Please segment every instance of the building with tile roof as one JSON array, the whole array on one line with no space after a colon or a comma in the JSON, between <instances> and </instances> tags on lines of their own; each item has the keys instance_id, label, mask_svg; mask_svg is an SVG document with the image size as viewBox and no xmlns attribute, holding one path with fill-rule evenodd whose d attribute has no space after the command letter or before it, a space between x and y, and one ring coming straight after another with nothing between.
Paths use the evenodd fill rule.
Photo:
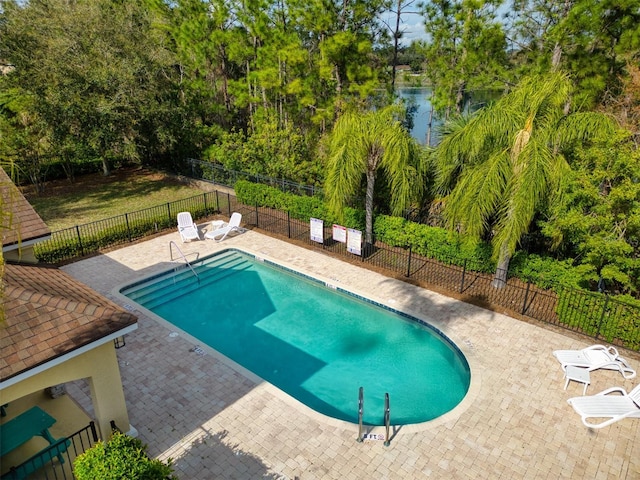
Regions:
<instances>
[{"instance_id":1,"label":"building with tile roof","mask_svg":"<svg viewBox=\"0 0 640 480\"><path fill-rule=\"evenodd\" d=\"M1 226L3 250L3 255L6 260L12 260L23 262L36 263L37 261L33 253L33 244L50 238L51 232L49 228L17 188L4 170L0 167L0 200L2 207Z\"/></svg>"},{"instance_id":2,"label":"building with tile roof","mask_svg":"<svg viewBox=\"0 0 640 480\"><path fill-rule=\"evenodd\" d=\"M111 420L121 427L129 427L129 422L114 341L137 329L137 317L55 267L34 264L35 256L23 253L37 242L49 237L51 232L1 168L0 170L3 249L5 255L3 307L4 311L4 323L0 325L0 404L10 404L8 411L16 415L20 410L20 399L40 390L80 379L88 379L96 423L103 439L111 435Z\"/></svg>"}]
</instances>

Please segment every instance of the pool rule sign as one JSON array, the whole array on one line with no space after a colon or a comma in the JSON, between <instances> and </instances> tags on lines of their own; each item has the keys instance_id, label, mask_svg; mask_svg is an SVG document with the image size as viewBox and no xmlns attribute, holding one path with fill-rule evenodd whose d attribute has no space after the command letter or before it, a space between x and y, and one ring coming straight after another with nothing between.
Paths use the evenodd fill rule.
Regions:
<instances>
[{"instance_id":1,"label":"pool rule sign","mask_svg":"<svg viewBox=\"0 0 640 480\"><path fill-rule=\"evenodd\" d=\"M324 227L322 219L310 218L310 237L311 241L317 242L322 244L324 240Z\"/></svg>"},{"instance_id":2,"label":"pool rule sign","mask_svg":"<svg viewBox=\"0 0 640 480\"><path fill-rule=\"evenodd\" d=\"M362 244L362 233L361 231L349 228L347 238L347 251L354 254L358 255L362 254L361 250Z\"/></svg>"}]
</instances>

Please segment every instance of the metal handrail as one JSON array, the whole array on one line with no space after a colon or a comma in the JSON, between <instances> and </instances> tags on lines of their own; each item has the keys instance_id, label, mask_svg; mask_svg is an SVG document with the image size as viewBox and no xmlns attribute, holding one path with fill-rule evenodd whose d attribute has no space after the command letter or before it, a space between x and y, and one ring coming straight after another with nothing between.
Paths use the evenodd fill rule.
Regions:
<instances>
[{"instance_id":1,"label":"metal handrail","mask_svg":"<svg viewBox=\"0 0 640 480\"><path fill-rule=\"evenodd\" d=\"M390 411L389 394L385 392L384 422L386 430L386 434L384 444L385 446L389 446L390 442Z\"/></svg>"},{"instance_id":2,"label":"metal handrail","mask_svg":"<svg viewBox=\"0 0 640 480\"><path fill-rule=\"evenodd\" d=\"M362 385L359 389L359 399L358 416L358 420L359 428L357 440L358 442L362 442L363 440L363 408L364 398L363 393L363 389Z\"/></svg>"},{"instance_id":3,"label":"metal handrail","mask_svg":"<svg viewBox=\"0 0 640 480\"><path fill-rule=\"evenodd\" d=\"M172 240L169 242L170 246L170 253L171 261L174 261L173 254L172 245L175 246L178 251L184 260L186 264L191 270L192 272L198 280L199 282L199 277L197 273L193 268L188 260L184 254L175 242L175 241Z\"/></svg>"}]
</instances>

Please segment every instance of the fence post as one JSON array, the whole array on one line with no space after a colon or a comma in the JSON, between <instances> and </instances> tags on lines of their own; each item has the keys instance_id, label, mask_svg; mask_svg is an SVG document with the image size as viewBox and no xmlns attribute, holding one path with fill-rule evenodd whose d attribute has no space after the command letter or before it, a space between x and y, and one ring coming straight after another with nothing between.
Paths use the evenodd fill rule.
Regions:
<instances>
[{"instance_id":1,"label":"fence post","mask_svg":"<svg viewBox=\"0 0 640 480\"><path fill-rule=\"evenodd\" d=\"M463 269L459 293L462 293L464 290L464 285L466 270L467 263L467 259L465 259L463 265Z\"/></svg>"},{"instance_id":2,"label":"fence post","mask_svg":"<svg viewBox=\"0 0 640 480\"><path fill-rule=\"evenodd\" d=\"M288 238L291 238L291 230L290 217L290 213L287 209L287 222L288 234Z\"/></svg>"},{"instance_id":3,"label":"fence post","mask_svg":"<svg viewBox=\"0 0 640 480\"><path fill-rule=\"evenodd\" d=\"M597 339L600 333L601 327L605 317L608 305L610 298L608 294L605 294L605 301L600 318L600 320L598 324L598 328L596 332L596 334L594 338Z\"/></svg>"},{"instance_id":4,"label":"fence post","mask_svg":"<svg viewBox=\"0 0 640 480\"><path fill-rule=\"evenodd\" d=\"M170 226L172 221L171 212L171 207L170 203L167 203L168 218L169 224Z\"/></svg>"},{"instance_id":5,"label":"fence post","mask_svg":"<svg viewBox=\"0 0 640 480\"><path fill-rule=\"evenodd\" d=\"M407 268L406 277L410 277L411 275L411 267L412 251L412 247L410 244L409 246L408 263Z\"/></svg>"},{"instance_id":6,"label":"fence post","mask_svg":"<svg viewBox=\"0 0 640 480\"><path fill-rule=\"evenodd\" d=\"M98 437L97 431L96 428L95 423L94 421L90 421L90 428L94 442L97 442L99 438Z\"/></svg>"},{"instance_id":7,"label":"fence post","mask_svg":"<svg viewBox=\"0 0 640 480\"><path fill-rule=\"evenodd\" d=\"M529 280L527 283L524 300L521 314L523 315L526 313L527 307L528 296L529 294L531 282Z\"/></svg>"},{"instance_id":8,"label":"fence post","mask_svg":"<svg viewBox=\"0 0 640 480\"><path fill-rule=\"evenodd\" d=\"M79 228L80 227L76 225L76 230L78 241L80 248L81 257L82 256L84 256L84 251L80 233Z\"/></svg>"},{"instance_id":9,"label":"fence post","mask_svg":"<svg viewBox=\"0 0 640 480\"><path fill-rule=\"evenodd\" d=\"M256 228L259 228L259 217L258 204L256 201L255 208L256 226Z\"/></svg>"},{"instance_id":10,"label":"fence post","mask_svg":"<svg viewBox=\"0 0 640 480\"><path fill-rule=\"evenodd\" d=\"M129 224L128 213L125 213L125 217L127 232L128 240L131 244L131 233Z\"/></svg>"},{"instance_id":11,"label":"fence post","mask_svg":"<svg viewBox=\"0 0 640 480\"><path fill-rule=\"evenodd\" d=\"M203 193L203 203L205 212L205 216L208 216L209 214L207 202L207 198L206 193L207 192Z\"/></svg>"},{"instance_id":12,"label":"fence post","mask_svg":"<svg viewBox=\"0 0 640 480\"><path fill-rule=\"evenodd\" d=\"M216 212L218 212L220 211L219 202L219 198L218 196L219 192L216 188L215 193L215 199L216 209L215 207Z\"/></svg>"},{"instance_id":13,"label":"fence post","mask_svg":"<svg viewBox=\"0 0 640 480\"><path fill-rule=\"evenodd\" d=\"M228 215L230 218L231 214L230 195L228 191L227 194L227 199Z\"/></svg>"}]
</instances>

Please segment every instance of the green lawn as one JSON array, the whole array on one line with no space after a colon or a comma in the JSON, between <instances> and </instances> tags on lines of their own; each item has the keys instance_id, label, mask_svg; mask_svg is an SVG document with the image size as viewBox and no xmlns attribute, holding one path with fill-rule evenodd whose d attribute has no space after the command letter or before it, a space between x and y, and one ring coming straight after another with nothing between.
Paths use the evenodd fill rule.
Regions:
<instances>
[{"instance_id":1,"label":"green lawn","mask_svg":"<svg viewBox=\"0 0 640 480\"><path fill-rule=\"evenodd\" d=\"M131 169L114 172L113 176L107 177L96 174L80 177L72 184L66 181L52 182L45 187L45 193L38 196L25 191L25 196L40 216L53 231L59 230L123 214L198 195L202 190L189 186L163 174L142 169Z\"/></svg>"}]
</instances>

